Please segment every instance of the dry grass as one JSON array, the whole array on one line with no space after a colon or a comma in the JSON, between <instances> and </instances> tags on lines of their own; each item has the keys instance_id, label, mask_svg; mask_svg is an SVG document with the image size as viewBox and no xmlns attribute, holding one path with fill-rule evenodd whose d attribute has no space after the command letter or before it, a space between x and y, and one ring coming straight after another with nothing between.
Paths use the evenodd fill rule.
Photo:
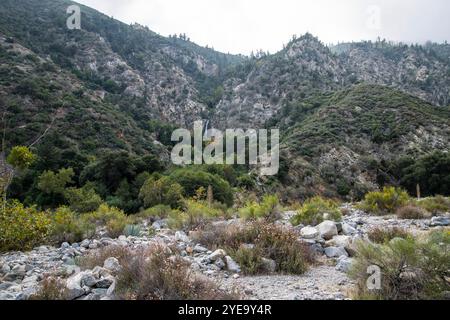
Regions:
<instances>
[{"instance_id":1,"label":"dry grass","mask_svg":"<svg viewBox=\"0 0 450 320\"><path fill-rule=\"evenodd\" d=\"M118 246L110 246L97 250L96 250L82 257L77 260L77 265L84 270L93 269L97 266L103 266L105 260L111 257L115 257L120 261L125 261L131 258L132 254L126 247Z\"/></svg>"},{"instance_id":2,"label":"dry grass","mask_svg":"<svg viewBox=\"0 0 450 320\"><path fill-rule=\"evenodd\" d=\"M431 214L429 213L425 210L424 209L414 205L407 205L400 208L396 211L396 215L401 219L412 219L416 220L421 219L426 219L431 217Z\"/></svg>"},{"instance_id":3,"label":"dry grass","mask_svg":"<svg viewBox=\"0 0 450 320\"><path fill-rule=\"evenodd\" d=\"M28 299L33 300L47 300L51 301L60 300L68 300L68 293L63 280L52 277L47 277L40 283L40 287L38 291Z\"/></svg>"},{"instance_id":4,"label":"dry grass","mask_svg":"<svg viewBox=\"0 0 450 320\"><path fill-rule=\"evenodd\" d=\"M276 272L280 273L297 274L302 274L307 271L309 265L314 263L315 257L309 247L298 240L298 236L292 231L271 223L258 222L239 225L235 224L231 225L210 225L200 232L197 241L212 249L223 248L240 265L243 272L250 275L265 273L262 263L262 258L273 259L276 263ZM253 244L254 248L249 248L244 245Z\"/></svg>"},{"instance_id":5,"label":"dry grass","mask_svg":"<svg viewBox=\"0 0 450 320\"><path fill-rule=\"evenodd\" d=\"M127 300L235 300L241 298L235 293L230 293L220 290L216 284L191 270L188 263L179 256L173 256L169 247L156 246L146 251L138 252L131 257L131 259L121 260L122 268L117 277L117 289L118 297Z\"/></svg>"},{"instance_id":6,"label":"dry grass","mask_svg":"<svg viewBox=\"0 0 450 320\"><path fill-rule=\"evenodd\" d=\"M378 244L382 244L387 243L393 239L395 238L399 238L406 239L411 237L411 234L404 229L396 227L391 227L393 228L375 228L369 231L368 234L368 238L373 242Z\"/></svg>"}]
</instances>

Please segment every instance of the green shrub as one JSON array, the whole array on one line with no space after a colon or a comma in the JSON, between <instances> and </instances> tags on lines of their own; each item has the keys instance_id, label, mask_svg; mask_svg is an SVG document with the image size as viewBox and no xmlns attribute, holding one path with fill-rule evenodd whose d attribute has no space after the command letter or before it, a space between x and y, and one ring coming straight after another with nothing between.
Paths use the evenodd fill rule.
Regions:
<instances>
[{"instance_id":1,"label":"green shrub","mask_svg":"<svg viewBox=\"0 0 450 320\"><path fill-rule=\"evenodd\" d=\"M50 214L39 211L34 207L27 208L17 201L10 201L5 204L0 200L0 207L4 206L4 210L0 210L0 251L13 251L11 250L24 251L29 250L36 246L41 244L48 240L51 231L52 225Z\"/></svg>"},{"instance_id":2,"label":"green shrub","mask_svg":"<svg viewBox=\"0 0 450 320\"><path fill-rule=\"evenodd\" d=\"M87 186L78 189L76 188L70 188L65 191L65 196L70 206L71 210L81 213L91 212L97 210L102 203L103 202L101 198L95 191L92 187Z\"/></svg>"},{"instance_id":3,"label":"green shrub","mask_svg":"<svg viewBox=\"0 0 450 320\"><path fill-rule=\"evenodd\" d=\"M138 216L144 219L153 218L157 218L164 219L168 217L172 210L170 206L164 205L158 205L153 207L139 213Z\"/></svg>"},{"instance_id":4,"label":"green shrub","mask_svg":"<svg viewBox=\"0 0 450 320\"><path fill-rule=\"evenodd\" d=\"M281 226L265 222L254 222L241 225L208 225L201 230L196 240L212 249L223 248L241 267L242 271L246 274L251 275L260 274L266 272L263 267L262 258L271 259L276 262L276 272L280 273L297 274L303 274L307 269L310 264L314 263L314 256L309 247L298 240L298 236L292 231ZM248 244L254 245L249 247Z\"/></svg>"},{"instance_id":5,"label":"green shrub","mask_svg":"<svg viewBox=\"0 0 450 320\"><path fill-rule=\"evenodd\" d=\"M206 190L211 186L215 200L225 203L229 207L233 205L233 191L229 183L218 175L205 172L198 169L190 168L184 168L174 171L170 176L170 178L178 183L183 187L185 196L188 197L192 197L196 195L197 191L202 187Z\"/></svg>"},{"instance_id":6,"label":"green shrub","mask_svg":"<svg viewBox=\"0 0 450 320\"><path fill-rule=\"evenodd\" d=\"M276 195L265 195L261 203L251 202L247 203L245 207L239 210L240 217L249 220L253 220L261 218L271 221L277 220L280 216L280 211L279 200Z\"/></svg>"},{"instance_id":7,"label":"green shrub","mask_svg":"<svg viewBox=\"0 0 450 320\"><path fill-rule=\"evenodd\" d=\"M51 235L51 240L59 244L66 242L73 243L82 241L86 237L87 237L95 232L95 228L87 223L81 220L76 213L72 212L69 208L65 207L60 207L55 211L53 215Z\"/></svg>"},{"instance_id":8,"label":"green shrub","mask_svg":"<svg viewBox=\"0 0 450 320\"><path fill-rule=\"evenodd\" d=\"M174 229L183 229L192 230L197 228L203 225L209 221L217 218L222 217L223 213L221 210L217 209L203 201L186 200L184 205L185 209L183 212L177 211L173 211L169 214L168 221L169 226Z\"/></svg>"},{"instance_id":9,"label":"green shrub","mask_svg":"<svg viewBox=\"0 0 450 320\"><path fill-rule=\"evenodd\" d=\"M167 177L163 177L159 179L156 179L152 177L145 182L141 189L139 194L139 198L143 201L145 209L159 205L165 205L169 206L173 208L178 208L181 206L183 197L183 189L180 184L174 182Z\"/></svg>"},{"instance_id":10,"label":"green shrub","mask_svg":"<svg viewBox=\"0 0 450 320\"><path fill-rule=\"evenodd\" d=\"M258 248L249 248L242 245L238 250L233 253L232 254L235 260L239 265L243 273L249 275L253 275L262 274L265 272L262 258L263 255Z\"/></svg>"},{"instance_id":11,"label":"green shrub","mask_svg":"<svg viewBox=\"0 0 450 320\"><path fill-rule=\"evenodd\" d=\"M128 224L130 225L126 225L123 231L123 235L128 236L126 237L130 236L139 237L141 233L142 229L139 225L134 225Z\"/></svg>"},{"instance_id":12,"label":"green shrub","mask_svg":"<svg viewBox=\"0 0 450 320\"><path fill-rule=\"evenodd\" d=\"M450 212L450 198L448 198L441 196L435 196L437 197L432 197L420 200L415 203L420 207L424 209L433 215L443 214L447 212Z\"/></svg>"},{"instance_id":13,"label":"green shrub","mask_svg":"<svg viewBox=\"0 0 450 320\"><path fill-rule=\"evenodd\" d=\"M382 244L387 243L393 239L396 238L408 239L412 235L409 233L404 229L396 227L391 227L393 228L375 228L371 230L368 233L368 239L375 243Z\"/></svg>"},{"instance_id":14,"label":"green shrub","mask_svg":"<svg viewBox=\"0 0 450 320\"><path fill-rule=\"evenodd\" d=\"M7 163L20 170L27 168L36 161L37 156L33 154L28 147L22 146L17 146L12 149L7 158Z\"/></svg>"},{"instance_id":15,"label":"green shrub","mask_svg":"<svg viewBox=\"0 0 450 320\"><path fill-rule=\"evenodd\" d=\"M448 293L449 289L448 279L450 275L448 267L450 263L450 234L447 230L430 234L426 240L417 240L410 238L400 241L394 241L381 245L362 242L358 243L355 261L349 273L350 277L355 280L357 284L354 298L361 299L410 300L444 299ZM378 266L381 270L381 290L369 290L367 286L369 266Z\"/></svg>"},{"instance_id":16,"label":"green shrub","mask_svg":"<svg viewBox=\"0 0 450 320\"><path fill-rule=\"evenodd\" d=\"M342 215L337 203L335 201L331 200L324 199L320 197L315 197L305 201L297 213L292 219L292 224L297 225L303 224L306 225L317 225L321 223L325 220L341 221Z\"/></svg>"},{"instance_id":17,"label":"green shrub","mask_svg":"<svg viewBox=\"0 0 450 320\"><path fill-rule=\"evenodd\" d=\"M124 230L126 226L130 221L123 211L117 208L110 207L106 204L101 204L97 211L88 214L84 214L82 217L86 222L92 225L102 226L106 226L109 236L114 238L123 235Z\"/></svg>"},{"instance_id":18,"label":"green shrub","mask_svg":"<svg viewBox=\"0 0 450 320\"><path fill-rule=\"evenodd\" d=\"M407 204L410 200L410 198L406 191L399 188L391 187L385 187L382 191L376 192L369 192L365 197L360 207L367 212L379 215L383 215L395 213L397 209Z\"/></svg>"}]
</instances>

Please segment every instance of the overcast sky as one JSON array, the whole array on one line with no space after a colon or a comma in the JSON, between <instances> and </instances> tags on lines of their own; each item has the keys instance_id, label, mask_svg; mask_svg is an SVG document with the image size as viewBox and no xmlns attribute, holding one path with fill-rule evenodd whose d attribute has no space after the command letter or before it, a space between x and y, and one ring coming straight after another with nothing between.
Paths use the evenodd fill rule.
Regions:
<instances>
[{"instance_id":1,"label":"overcast sky","mask_svg":"<svg viewBox=\"0 0 450 320\"><path fill-rule=\"evenodd\" d=\"M139 23L162 35L185 33L195 42L203 46L208 45L224 52L249 54L253 50L261 49L273 53L281 49L283 44L288 42L293 34L299 35L309 32L317 36L326 43L375 39L379 36L393 41L414 42L424 42L428 40L439 42L450 41L450 0L445 0L78 0L77 2L87 5L127 23Z\"/></svg>"}]
</instances>

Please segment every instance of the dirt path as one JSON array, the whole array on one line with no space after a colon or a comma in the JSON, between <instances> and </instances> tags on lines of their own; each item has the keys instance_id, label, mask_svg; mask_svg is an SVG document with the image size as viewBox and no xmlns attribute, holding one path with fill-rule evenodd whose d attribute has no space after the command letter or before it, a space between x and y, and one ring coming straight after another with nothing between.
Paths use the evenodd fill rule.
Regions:
<instances>
[{"instance_id":1,"label":"dirt path","mask_svg":"<svg viewBox=\"0 0 450 320\"><path fill-rule=\"evenodd\" d=\"M246 299L257 300L341 300L348 299L348 292L352 285L346 274L335 270L335 267L323 265L311 268L308 272L300 276L282 275L264 276L229 278L223 280L223 285L228 288L235 288L245 294Z\"/></svg>"}]
</instances>

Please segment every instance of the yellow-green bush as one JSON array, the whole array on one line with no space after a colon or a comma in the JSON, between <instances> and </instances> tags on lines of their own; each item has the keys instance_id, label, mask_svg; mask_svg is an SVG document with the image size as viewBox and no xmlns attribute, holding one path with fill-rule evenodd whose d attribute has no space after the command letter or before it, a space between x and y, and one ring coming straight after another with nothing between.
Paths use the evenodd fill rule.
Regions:
<instances>
[{"instance_id":1,"label":"yellow-green bush","mask_svg":"<svg viewBox=\"0 0 450 320\"><path fill-rule=\"evenodd\" d=\"M201 201L190 200L186 200L184 205L185 209L184 211L173 210L168 217L168 223L170 228L177 229L189 229L191 230L197 228L202 225L208 221L222 216L222 211L210 206L205 202Z\"/></svg>"},{"instance_id":2,"label":"yellow-green bush","mask_svg":"<svg viewBox=\"0 0 450 320\"><path fill-rule=\"evenodd\" d=\"M382 191L370 192L366 195L363 201L360 206L361 209L373 214L381 215L392 214L399 208L407 204L411 200L407 192L400 188L390 187L385 187Z\"/></svg>"},{"instance_id":3,"label":"yellow-green bush","mask_svg":"<svg viewBox=\"0 0 450 320\"><path fill-rule=\"evenodd\" d=\"M261 203L253 202L248 202L244 207L239 210L240 217L249 220L253 220L263 218L271 221L275 221L280 215L279 198L275 195L265 195Z\"/></svg>"},{"instance_id":4,"label":"yellow-green bush","mask_svg":"<svg viewBox=\"0 0 450 320\"><path fill-rule=\"evenodd\" d=\"M411 300L444 299L449 290L448 282L450 259L450 234L447 230L431 233L426 240L416 240L410 237L405 240L393 241L381 245L364 242L358 243L355 261L349 273L351 278L355 280L357 284L354 298L360 299ZM367 271L370 266L378 266L381 270L381 290L369 290L367 286L368 275Z\"/></svg>"},{"instance_id":5,"label":"yellow-green bush","mask_svg":"<svg viewBox=\"0 0 450 320\"><path fill-rule=\"evenodd\" d=\"M295 225L303 224L308 225L317 225L326 220L340 221L342 219L342 215L337 202L319 197L315 197L305 201L297 213L292 219L292 224Z\"/></svg>"},{"instance_id":6,"label":"yellow-green bush","mask_svg":"<svg viewBox=\"0 0 450 320\"><path fill-rule=\"evenodd\" d=\"M139 213L138 216L144 219L157 218L164 219L168 217L172 210L170 206L164 205L158 205L151 208L145 210Z\"/></svg>"},{"instance_id":7,"label":"yellow-green bush","mask_svg":"<svg viewBox=\"0 0 450 320\"><path fill-rule=\"evenodd\" d=\"M95 226L84 221L77 214L72 211L67 207L59 207L53 214L51 233L51 240L57 243L67 242L72 243L82 241L86 237L91 236L95 231Z\"/></svg>"},{"instance_id":8,"label":"yellow-green bush","mask_svg":"<svg viewBox=\"0 0 450 320\"><path fill-rule=\"evenodd\" d=\"M441 196L435 196L437 197L432 197L420 200L416 202L417 205L422 208L429 212L433 215L444 214L442 213L450 212L450 198L448 198Z\"/></svg>"},{"instance_id":9,"label":"yellow-green bush","mask_svg":"<svg viewBox=\"0 0 450 320\"><path fill-rule=\"evenodd\" d=\"M93 225L106 226L109 236L113 237L117 237L123 234L124 229L131 221L125 214L123 211L117 208L108 206L107 204L101 204L97 211L87 214L83 215L84 221Z\"/></svg>"},{"instance_id":10,"label":"yellow-green bush","mask_svg":"<svg viewBox=\"0 0 450 320\"><path fill-rule=\"evenodd\" d=\"M41 244L48 240L51 230L52 221L49 213L38 211L35 207L25 208L19 201L12 201L5 204L1 200L0 204L2 208L4 204L5 210L0 209L0 251L22 250L29 250L36 246Z\"/></svg>"}]
</instances>

